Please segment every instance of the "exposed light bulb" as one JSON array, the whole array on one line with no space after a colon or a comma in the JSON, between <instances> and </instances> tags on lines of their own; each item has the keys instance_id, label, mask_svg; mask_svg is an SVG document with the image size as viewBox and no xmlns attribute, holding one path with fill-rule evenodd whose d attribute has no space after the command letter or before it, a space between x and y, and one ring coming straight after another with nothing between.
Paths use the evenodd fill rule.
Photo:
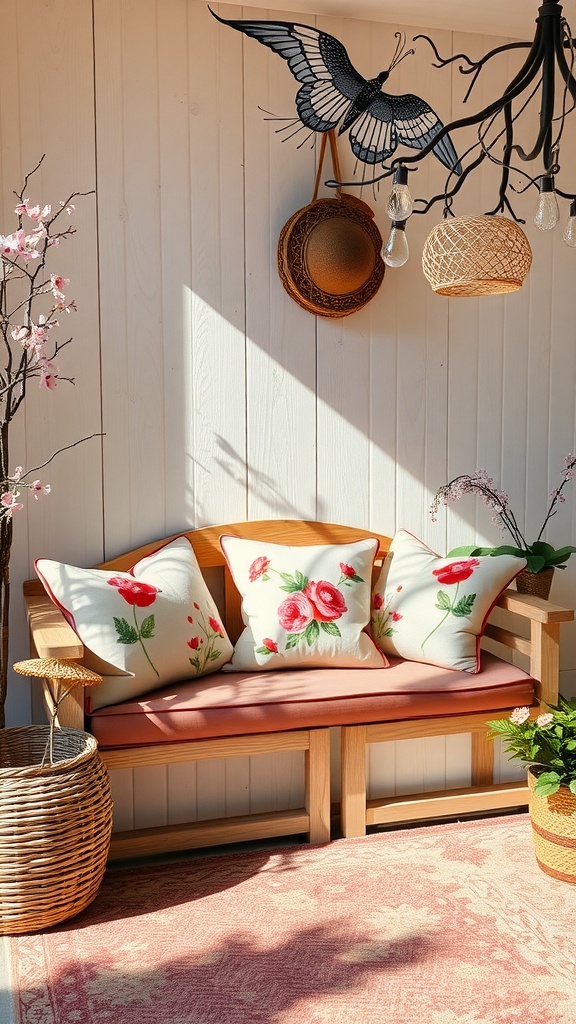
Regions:
<instances>
[{"instance_id":1,"label":"exposed light bulb","mask_svg":"<svg viewBox=\"0 0 576 1024\"><path fill-rule=\"evenodd\" d=\"M568 221L563 235L563 239L566 244L571 247L576 247L576 199L573 199L570 206L570 212Z\"/></svg>"},{"instance_id":2,"label":"exposed light bulb","mask_svg":"<svg viewBox=\"0 0 576 1024\"><path fill-rule=\"evenodd\" d=\"M386 212L389 218L394 221L404 221L413 213L413 201L407 185L408 173L407 168L400 164L395 172L394 176L392 189L386 203Z\"/></svg>"},{"instance_id":3,"label":"exposed light bulb","mask_svg":"<svg viewBox=\"0 0 576 1024\"><path fill-rule=\"evenodd\" d=\"M382 250L382 259L387 266L394 267L399 267L404 265L407 261L409 257L409 251L405 228L405 220L400 221L393 221L389 236Z\"/></svg>"},{"instance_id":4,"label":"exposed light bulb","mask_svg":"<svg viewBox=\"0 0 576 1024\"><path fill-rule=\"evenodd\" d=\"M554 228L557 224L559 220L559 209L556 194L554 190L554 178L550 175L545 175L540 180L539 186L540 192L538 201L534 215L534 223L541 230L549 230Z\"/></svg>"}]
</instances>

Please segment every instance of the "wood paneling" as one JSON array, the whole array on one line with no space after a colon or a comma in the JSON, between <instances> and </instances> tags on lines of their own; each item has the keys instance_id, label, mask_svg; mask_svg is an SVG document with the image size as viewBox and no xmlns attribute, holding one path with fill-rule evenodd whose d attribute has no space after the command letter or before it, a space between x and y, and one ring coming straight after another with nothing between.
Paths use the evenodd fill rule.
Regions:
<instances>
[{"instance_id":1,"label":"wood paneling","mask_svg":"<svg viewBox=\"0 0 576 1024\"><path fill-rule=\"evenodd\" d=\"M61 361L76 378L76 387L29 398L26 413L16 428L15 464L39 465L48 450L102 427L107 437L68 454L49 468L53 495L17 522L14 556L13 656L26 657L26 634L18 592L40 554L88 565L186 527L274 515L340 521L389 534L406 527L441 552L463 542L497 542L498 536L482 503L465 499L432 524L427 510L435 489L452 475L484 466L507 491L529 534L538 529L565 453L574 449L576 379L574 253L563 245L559 231L547 236L525 226L534 250L534 266L521 293L504 297L450 300L433 295L421 272L420 251L426 235L441 216L440 207L409 222L410 263L397 270L387 269L382 287L368 307L336 321L312 317L285 294L276 269L276 246L283 223L312 198L317 152L301 134L286 141L277 117L292 117L296 85L285 63L265 47L217 23L201 0L0 0L3 37L10 39L0 72L0 171L3 215L10 220L14 188L43 150L42 199L58 200L69 190L97 188L97 197L78 202L78 233L62 255L80 309L69 325L75 339ZM180 821L190 803L200 816L302 806L302 754L289 751L214 763L143 767L135 790L130 771L113 769L117 828L144 827L153 820ZM371 793L468 784L470 736L379 745L370 752ZM393 71L387 89L424 96L444 120L486 103L512 77L516 55L492 64L464 109L461 102L467 83L454 66L438 71L427 43L417 41L416 52ZM216 3L223 17L277 18L310 22L342 39L358 69L369 77L389 64L401 26ZM440 52L486 53L494 39L434 30ZM576 497L571 487L548 536L559 544L576 541ZM409 180L416 196L440 189L446 172L432 156ZM473 181L457 212L490 209L488 166ZM576 687L576 631L564 625L563 690ZM31 716L26 683L13 681L8 714L14 724ZM385 237L385 183L361 191ZM574 603L576 559L553 583L558 602ZM345 176L355 173L346 136L337 143ZM30 61L29 25L42 41L43 61ZM575 158L574 141L566 140L562 160ZM532 196L517 203L530 221ZM510 769L499 754L497 771L504 776Z\"/></svg>"}]
</instances>

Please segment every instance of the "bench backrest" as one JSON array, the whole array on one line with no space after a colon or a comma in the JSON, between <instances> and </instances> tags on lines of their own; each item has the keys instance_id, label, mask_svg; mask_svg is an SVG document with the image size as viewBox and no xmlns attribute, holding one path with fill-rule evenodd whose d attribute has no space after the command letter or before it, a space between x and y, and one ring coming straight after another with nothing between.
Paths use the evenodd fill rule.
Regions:
<instances>
[{"instance_id":1,"label":"bench backrest","mask_svg":"<svg viewBox=\"0 0 576 1024\"><path fill-rule=\"evenodd\" d=\"M241 613L241 598L234 584L220 545L220 537L225 534L252 540L291 545L310 545L350 543L372 536L380 542L375 562L375 572L379 571L380 566L391 544L391 538L374 531L324 522L286 519L277 519L215 525L178 533L170 537L145 544L99 564L96 568L126 571L141 559L177 537L184 536L188 537L192 545L201 570L221 612L226 630L232 642L236 642L243 628ZM29 581L25 586L26 596L45 594L40 581Z\"/></svg>"}]
</instances>

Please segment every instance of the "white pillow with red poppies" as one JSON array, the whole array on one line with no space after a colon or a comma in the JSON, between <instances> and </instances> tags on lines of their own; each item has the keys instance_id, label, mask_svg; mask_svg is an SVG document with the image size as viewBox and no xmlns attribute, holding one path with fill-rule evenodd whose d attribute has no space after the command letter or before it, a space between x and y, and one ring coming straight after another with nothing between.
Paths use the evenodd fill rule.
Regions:
<instances>
[{"instance_id":1,"label":"white pillow with red poppies","mask_svg":"<svg viewBox=\"0 0 576 1024\"><path fill-rule=\"evenodd\" d=\"M223 536L221 545L237 588L242 596L242 615L246 626L235 647L233 658L225 671L292 668L297 666L342 668L351 667L381 668L386 662L366 631L370 617L371 575L378 542L371 538L350 544L305 546L290 546Z\"/></svg>"},{"instance_id":2,"label":"white pillow with red poppies","mask_svg":"<svg viewBox=\"0 0 576 1024\"><path fill-rule=\"evenodd\" d=\"M216 672L231 656L233 648L222 625L220 615L203 578L190 542L185 536L163 546L137 563L127 572L81 568L42 558L35 562L36 572L50 597L61 610L86 647L103 665L106 676L103 682L89 690L90 710L137 697L175 681Z\"/></svg>"},{"instance_id":3,"label":"white pillow with red poppies","mask_svg":"<svg viewBox=\"0 0 576 1024\"><path fill-rule=\"evenodd\" d=\"M373 591L370 633L378 645L386 654L447 668L475 673L480 670L480 641L490 612L502 592L526 565L526 560L509 555L441 558L424 543L405 530L399 530L395 536Z\"/></svg>"}]
</instances>

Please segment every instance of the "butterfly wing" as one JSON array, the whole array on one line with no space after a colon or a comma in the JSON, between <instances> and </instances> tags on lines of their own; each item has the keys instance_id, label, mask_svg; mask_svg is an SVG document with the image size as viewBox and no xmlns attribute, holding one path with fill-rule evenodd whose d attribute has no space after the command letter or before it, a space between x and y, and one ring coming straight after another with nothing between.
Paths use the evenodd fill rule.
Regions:
<instances>
[{"instance_id":1,"label":"butterfly wing","mask_svg":"<svg viewBox=\"0 0 576 1024\"><path fill-rule=\"evenodd\" d=\"M365 79L355 70L348 57L346 49L335 37L306 25L278 21L226 20L211 12L217 20L240 31L266 45L285 60L297 81L302 83L296 97L296 103L299 119L313 131L325 132L336 127L365 84Z\"/></svg>"},{"instance_id":2,"label":"butterfly wing","mask_svg":"<svg viewBox=\"0 0 576 1024\"><path fill-rule=\"evenodd\" d=\"M380 93L352 127L349 136L352 149L357 158L369 164L383 163L395 150L399 143L415 149L424 149L443 130L443 124L429 105L419 97L412 94L397 96ZM433 153L450 170L460 175L462 167L449 135L444 135L433 148Z\"/></svg>"}]
</instances>

